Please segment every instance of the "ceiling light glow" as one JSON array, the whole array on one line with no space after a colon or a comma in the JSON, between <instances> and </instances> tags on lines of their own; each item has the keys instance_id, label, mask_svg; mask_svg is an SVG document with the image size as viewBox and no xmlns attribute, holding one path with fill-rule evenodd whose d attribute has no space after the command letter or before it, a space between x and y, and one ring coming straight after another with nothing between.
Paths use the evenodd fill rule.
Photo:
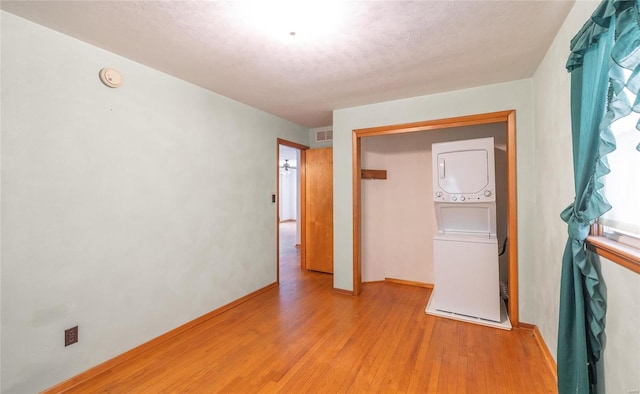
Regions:
<instances>
[{"instance_id":1,"label":"ceiling light glow","mask_svg":"<svg viewBox=\"0 0 640 394\"><path fill-rule=\"evenodd\" d=\"M344 11L344 1L287 0L266 1L249 1L243 2L243 16L250 26L263 34L284 40L318 40L332 35L337 30L343 19Z\"/></svg>"}]
</instances>

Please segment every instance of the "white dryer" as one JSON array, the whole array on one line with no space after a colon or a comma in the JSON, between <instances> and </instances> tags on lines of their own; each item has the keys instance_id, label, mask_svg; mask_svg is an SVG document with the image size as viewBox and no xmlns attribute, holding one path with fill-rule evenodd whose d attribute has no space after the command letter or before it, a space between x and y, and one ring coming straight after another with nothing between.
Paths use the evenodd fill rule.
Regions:
<instances>
[{"instance_id":1,"label":"white dryer","mask_svg":"<svg viewBox=\"0 0 640 394\"><path fill-rule=\"evenodd\" d=\"M506 315L500 296L499 277L498 244L496 234L496 218L494 140L490 137L470 140L436 143L432 145L433 179L433 198L438 231L434 239L434 270L435 278L434 289L427 309L427 313L474 322L484 321L501 322Z\"/></svg>"}]
</instances>

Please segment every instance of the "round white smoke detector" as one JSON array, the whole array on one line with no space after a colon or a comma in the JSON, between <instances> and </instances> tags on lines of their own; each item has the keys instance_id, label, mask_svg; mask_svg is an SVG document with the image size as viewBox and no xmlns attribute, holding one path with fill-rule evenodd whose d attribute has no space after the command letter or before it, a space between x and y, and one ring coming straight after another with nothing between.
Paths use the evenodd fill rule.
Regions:
<instances>
[{"instance_id":1,"label":"round white smoke detector","mask_svg":"<svg viewBox=\"0 0 640 394\"><path fill-rule=\"evenodd\" d=\"M116 70L108 67L100 70L100 80L107 86L113 88L119 88L122 84L122 75Z\"/></svg>"}]
</instances>

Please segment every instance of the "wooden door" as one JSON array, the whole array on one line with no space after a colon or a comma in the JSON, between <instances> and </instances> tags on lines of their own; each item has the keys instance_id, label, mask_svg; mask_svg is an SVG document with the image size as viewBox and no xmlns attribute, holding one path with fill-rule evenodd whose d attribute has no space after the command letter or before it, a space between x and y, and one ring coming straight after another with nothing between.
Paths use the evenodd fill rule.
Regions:
<instances>
[{"instance_id":1,"label":"wooden door","mask_svg":"<svg viewBox=\"0 0 640 394\"><path fill-rule=\"evenodd\" d=\"M332 148L306 149L306 196L305 200L306 216L306 229L305 233L306 247L305 253L306 269L328 273L333 273L333 164L333 157Z\"/></svg>"}]
</instances>

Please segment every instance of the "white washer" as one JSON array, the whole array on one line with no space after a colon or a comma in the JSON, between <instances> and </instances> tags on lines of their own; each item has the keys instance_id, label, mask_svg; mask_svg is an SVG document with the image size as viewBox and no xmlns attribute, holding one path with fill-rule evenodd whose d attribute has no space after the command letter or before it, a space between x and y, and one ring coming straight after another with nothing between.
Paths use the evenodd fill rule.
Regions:
<instances>
[{"instance_id":1,"label":"white washer","mask_svg":"<svg viewBox=\"0 0 640 394\"><path fill-rule=\"evenodd\" d=\"M467 237L447 235L434 237L434 266L436 282L432 305L436 310L500 322L501 318L498 261L498 247L496 238Z\"/></svg>"},{"instance_id":2,"label":"white washer","mask_svg":"<svg viewBox=\"0 0 640 394\"><path fill-rule=\"evenodd\" d=\"M434 289L426 313L468 321L486 320L499 323L505 320L505 309L500 297L499 278L498 244L496 234L494 139L490 137L478 139L432 144L433 182L433 199L439 233L434 238L434 270L435 278Z\"/></svg>"}]
</instances>

